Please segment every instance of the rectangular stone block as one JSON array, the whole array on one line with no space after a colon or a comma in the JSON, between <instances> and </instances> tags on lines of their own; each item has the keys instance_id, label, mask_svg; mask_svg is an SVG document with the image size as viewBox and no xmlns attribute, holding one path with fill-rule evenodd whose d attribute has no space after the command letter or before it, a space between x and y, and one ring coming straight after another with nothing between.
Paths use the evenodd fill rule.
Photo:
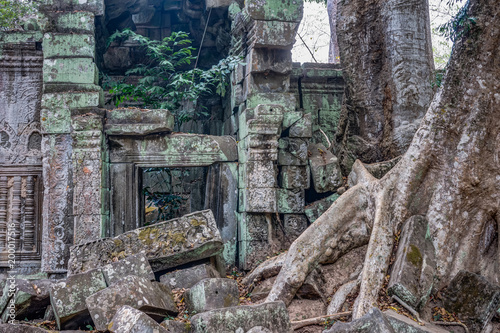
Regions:
<instances>
[{"instance_id":1,"label":"rectangular stone block","mask_svg":"<svg viewBox=\"0 0 500 333\"><path fill-rule=\"evenodd\" d=\"M44 134L67 134L71 133L71 112L69 108L52 108L48 109L43 107L43 99L42 97L41 122L41 129Z\"/></svg>"},{"instance_id":2,"label":"rectangular stone block","mask_svg":"<svg viewBox=\"0 0 500 333\"><path fill-rule=\"evenodd\" d=\"M197 314L191 318L192 333L231 333L239 331L246 332L290 333L293 333L287 309L282 301L278 302L270 302L257 305L243 306L219 309ZM261 329L251 330L256 327L261 327Z\"/></svg>"},{"instance_id":3,"label":"rectangular stone block","mask_svg":"<svg viewBox=\"0 0 500 333\"><path fill-rule=\"evenodd\" d=\"M307 165L308 149L308 142L306 139L296 138L282 138L279 140L278 163L280 165Z\"/></svg>"},{"instance_id":4,"label":"rectangular stone block","mask_svg":"<svg viewBox=\"0 0 500 333\"><path fill-rule=\"evenodd\" d=\"M254 21L251 26L248 38L248 44L255 48L285 49L290 50L295 42L295 35L299 23L295 22L269 21Z\"/></svg>"},{"instance_id":5,"label":"rectangular stone block","mask_svg":"<svg viewBox=\"0 0 500 333\"><path fill-rule=\"evenodd\" d=\"M290 76L287 74L276 73L272 72L267 72L259 73L251 73L247 75L243 83L244 99L246 100L248 95L255 92L266 93L285 93L289 91L290 85Z\"/></svg>"},{"instance_id":6,"label":"rectangular stone block","mask_svg":"<svg viewBox=\"0 0 500 333\"><path fill-rule=\"evenodd\" d=\"M51 302L59 329L78 329L79 326L87 322L91 323L85 301L87 297L107 287L102 271L98 269L75 275L68 277L66 280L53 285L50 292Z\"/></svg>"},{"instance_id":7,"label":"rectangular stone block","mask_svg":"<svg viewBox=\"0 0 500 333\"><path fill-rule=\"evenodd\" d=\"M159 325L156 321L147 315L147 314L132 307L126 305L117 310L107 329L111 332L143 332L166 333L172 332L172 330L164 328L165 327ZM179 326L184 328L185 324L180 322L175 322L181 325Z\"/></svg>"},{"instance_id":8,"label":"rectangular stone block","mask_svg":"<svg viewBox=\"0 0 500 333\"><path fill-rule=\"evenodd\" d=\"M220 277L219 273L210 265L206 264L202 264L196 266L184 269L177 270L160 276L160 282L166 285L172 289L182 289L180 288L188 289L203 279Z\"/></svg>"},{"instance_id":9,"label":"rectangular stone block","mask_svg":"<svg viewBox=\"0 0 500 333\"><path fill-rule=\"evenodd\" d=\"M247 74L258 73L267 73L272 72L284 74L289 74L292 69L292 59L290 50L259 48L252 48L247 55Z\"/></svg>"},{"instance_id":10,"label":"rectangular stone block","mask_svg":"<svg viewBox=\"0 0 500 333\"><path fill-rule=\"evenodd\" d=\"M314 188L319 193L323 193L336 190L343 185L343 181L342 174L338 160L326 147L321 144L314 144L309 146L309 163L311 170Z\"/></svg>"},{"instance_id":11,"label":"rectangular stone block","mask_svg":"<svg viewBox=\"0 0 500 333\"><path fill-rule=\"evenodd\" d=\"M107 286L113 285L119 282L122 278L126 276L131 275L144 278L150 281L155 281L155 276L149 263L147 257L143 254L137 254L139 255L130 256L117 261L102 267L101 270L103 274L106 281Z\"/></svg>"},{"instance_id":12,"label":"rectangular stone block","mask_svg":"<svg viewBox=\"0 0 500 333\"><path fill-rule=\"evenodd\" d=\"M284 130L287 129L302 118L304 113L301 111L289 111L284 114L283 124L283 128Z\"/></svg>"},{"instance_id":13,"label":"rectangular stone block","mask_svg":"<svg viewBox=\"0 0 500 333\"><path fill-rule=\"evenodd\" d=\"M251 0L245 2L245 6L244 10L253 20L270 20L294 22L300 22L302 18L303 8L303 0L286 0L277 2L270 0L258 1L260 0Z\"/></svg>"},{"instance_id":14,"label":"rectangular stone block","mask_svg":"<svg viewBox=\"0 0 500 333\"><path fill-rule=\"evenodd\" d=\"M266 241L251 240L253 241L238 241L239 257L239 268L245 270L250 270L254 268L261 263L266 260L266 257L272 254L272 249L269 243Z\"/></svg>"},{"instance_id":15,"label":"rectangular stone block","mask_svg":"<svg viewBox=\"0 0 500 333\"><path fill-rule=\"evenodd\" d=\"M173 298L170 288L157 282L152 282L145 278L135 276L131 275L123 278L110 287L94 293L86 298L85 302L97 330L105 331L110 323L117 310L124 306L129 306L142 311L158 321L170 315L176 315L178 310Z\"/></svg>"},{"instance_id":16,"label":"rectangular stone block","mask_svg":"<svg viewBox=\"0 0 500 333\"><path fill-rule=\"evenodd\" d=\"M239 241L257 241L268 242L269 236L270 222L265 214L241 213L239 221Z\"/></svg>"},{"instance_id":17,"label":"rectangular stone block","mask_svg":"<svg viewBox=\"0 0 500 333\"><path fill-rule=\"evenodd\" d=\"M109 135L145 135L163 132L172 132L174 125L174 117L168 110L162 109L157 109L147 110L136 108L120 108L106 111L106 119L105 132Z\"/></svg>"},{"instance_id":18,"label":"rectangular stone block","mask_svg":"<svg viewBox=\"0 0 500 333\"><path fill-rule=\"evenodd\" d=\"M267 213L272 213L277 211L276 188L249 188L245 189L239 189L239 211L242 212Z\"/></svg>"},{"instance_id":19,"label":"rectangular stone block","mask_svg":"<svg viewBox=\"0 0 500 333\"><path fill-rule=\"evenodd\" d=\"M279 180L280 187L288 189L308 189L310 186L310 171L308 166L283 166L281 168Z\"/></svg>"},{"instance_id":20,"label":"rectangular stone block","mask_svg":"<svg viewBox=\"0 0 500 333\"><path fill-rule=\"evenodd\" d=\"M291 111L295 111L296 102L295 95L291 93L261 93L253 92L248 94L246 103L247 108L252 109L256 107L260 104L264 105L268 104L281 105L285 111L284 113Z\"/></svg>"},{"instance_id":21,"label":"rectangular stone block","mask_svg":"<svg viewBox=\"0 0 500 333\"><path fill-rule=\"evenodd\" d=\"M97 16L104 14L104 0L45 0L43 5L46 9L54 11L87 11L91 12Z\"/></svg>"},{"instance_id":22,"label":"rectangular stone block","mask_svg":"<svg viewBox=\"0 0 500 333\"><path fill-rule=\"evenodd\" d=\"M176 219L129 231L112 238L105 238L92 242L71 247L70 261L68 265L69 274L74 274L87 271L110 263L119 258L141 253L146 255L154 271L157 271L170 268L200 259L207 258L220 253L223 247L220 235L213 215L210 209L189 214Z\"/></svg>"},{"instance_id":23,"label":"rectangular stone block","mask_svg":"<svg viewBox=\"0 0 500 333\"><path fill-rule=\"evenodd\" d=\"M42 271L54 273L61 273L66 272L70 246L73 242L73 235L74 221L72 212L73 208L71 204L73 193L71 158L72 150L72 140L70 134L61 134L57 135L44 135L42 139L44 193L43 208L42 249Z\"/></svg>"},{"instance_id":24,"label":"rectangular stone block","mask_svg":"<svg viewBox=\"0 0 500 333\"><path fill-rule=\"evenodd\" d=\"M305 195L304 190L279 189L278 189L277 193L278 203L278 213L303 213L305 205Z\"/></svg>"},{"instance_id":25,"label":"rectangular stone block","mask_svg":"<svg viewBox=\"0 0 500 333\"><path fill-rule=\"evenodd\" d=\"M95 40L93 35L89 34L69 34L45 33L42 45L44 52L44 59L67 57L83 57L94 58L95 54Z\"/></svg>"},{"instance_id":26,"label":"rectangular stone block","mask_svg":"<svg viewBox=\"0 0 500 333\"><path fill-rule=\"evenodd\" d=\"M261 161L248 161L247 163L239 164L239 179L238 188L263 188L276 187L277 167L272 160L263 160Z\"/></svg>"},{"instance_id":27,"label":"rectangular stone block","mask_svg":"<svg viewBox=\"0 0 500 333\"><path fill-rule=\"evenodd\" d=\"M186 303L186 307L190 313L199 313L221 308L239 306L239 294L238 285L235 280L224 278L210 278L208 279L204 279L189 289L185 295Z\"/></svg>"},{"instance_id":28,"label":"rectangular stone block","mask_svg":"<svg viewBox=\"0 0 500 333\"><path fill-rule=\"evenodd\" d=\"M339 195L335 193L327 197L317 201L305 207L305 213L309 221L309 223L312 223L324 213L339 196Z\"/></svg>"},{"instance_id":29,"label":"rectangular stone block","mask_svg":"<svg viewBox=\"0 0 500 333\"><path fill-rule=\"evenodd\" d=\"M293 242L297 238L307 229L308 225L306 216L301 214L284 214L284 227L286 235L289 240Z\"/></svg>"},{"instance_id":30,"label":"rectangular stone block","mask_svg":"<svg viewBox=\"0 0 500 333\"><path fill-rule=\"evenodd\" d=\"M55 59L45 59L43 66L43 79L45 83L60 83L83 84L98 84L98 72L97 67L91 58L57 58Z\"/></svg>"},{"instance_id":31,"label":"rectangular stone block","mask_svg":"<svg viewBox=\"0 0 500 333\"><path fill-rule=\"evenodd\" d=\"M278 159L278 149L276 148L265 149L257 148L248 148L246 140L238 141L238 155L239 163L246 163L250 161L264 161L268 160L275 161Z\"/></svg>"},{"instance_id":32,"label":"rectangular stone block","mask_svg":"<svg viewBox=\"0 0 500 333\"><path fill-rule=\"evenodd\" d=\"M62 12L56 16L56 29L61 32L81 31L85 31L93 34L95 29L94 14L90 12L82 11L75 12Z\"/></svg>"},{"instance_id":33,"label":"rectangular stone block","mask_svg":"<svg viewBox=\"0 0 500 333\"><path fill-rule=\"evenodd\" d=\"M75 215L74 220L75 223L74 230L75 235L74 240L74 244L80 244L96 240L100 238L101 234L101 222L100 206L94 207L99 212L96 214L85 214Z\"/></svg>"},{"instance_id":34,"label":"rectangular stone block","mask_svg":"<svg viewBox=\"0 0 500 333\"><path fill-rule=\"evenodd\" d=\"M294 138L308 138L312 137L312 118L310 113L306 113L300 119L290 126L289 133L289 137Z\"/></svg>"},{"instance_id":35,"label":"rectangular stone block","mask_svg":"<svg viewBox=\"0 0 500 333\"><path fill-rule=\"evenodd\" d=\"M77 92L75 91L54 93L47 93L43 94L42 99L42 109L49 109L49 110L61 108L76 109L80 108L99 107L102 101L102 92L98 86L94 86L98 89L94 91Z\"/></svg>"}]
</instances>

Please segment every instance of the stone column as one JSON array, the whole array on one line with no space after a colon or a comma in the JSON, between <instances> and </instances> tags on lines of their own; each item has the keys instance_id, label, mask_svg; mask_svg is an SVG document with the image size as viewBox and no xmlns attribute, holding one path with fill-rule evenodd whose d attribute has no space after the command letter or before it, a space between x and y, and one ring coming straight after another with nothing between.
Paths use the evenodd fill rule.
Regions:
<instances>
[{"instance_id":1,"label":"stone column","mask_svg":"<svg viewBox=\"0 0 500 333\"><path fill-rule=\"evenodd\" d=\"M239 121L235 124L229 117L225 122L225 133L237 133L239 142L239 268L249 269L257 262L279 248L274 246L276 234L283 233L285 228L279 214L303 213L304 204L304 187L288 185L280 188L278 177L282 165L292 165L303 168L297 173L307 178L307 145L311 127L310 118L295 110L296 106L295 95L290 92L290 76L292 69L291 50L294 44L296 31L302 17L302 8L303 4L301 0L267 0L263 1L249 0L241 11L235 3L229 8L230 16L233 20L233 53L245 56L247 66L240 66L234 71L232 79L231 111ZM301 183L306 184L308 179L303 179ZM286 170L283 177L288 178ZM295 131L289 131L293 125Z\"/></svg>"},{"instance_id":2,"label":"stone column","mask_svg":"<svg viewBox=\"0 0 500 333\"><path fill-rule=\"evenodd\" d=\"M71 0L54 0L41 7L45 15L55 23L44 32L42 44L44 55L43 74L44 88L41 116L44 188L43 221L42 270L53 273L62 273L66 271L69 248L75 241L93 240L99 237L101 220L100 215L100 139L94 132L103 129L98 127L99 119L71 117L92 112L100 105L102 93L98 83L98 71L94 61L95 53L94 22L95 15L103 15L104 4L102 0L75 1Z\"/></svg>"}]
</instances>

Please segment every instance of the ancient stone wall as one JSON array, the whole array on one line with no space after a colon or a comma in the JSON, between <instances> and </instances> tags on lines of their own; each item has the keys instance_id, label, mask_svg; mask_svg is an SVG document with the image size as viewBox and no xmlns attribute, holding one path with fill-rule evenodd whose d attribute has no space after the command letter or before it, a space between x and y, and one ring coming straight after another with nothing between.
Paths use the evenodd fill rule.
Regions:
<instances>
[{"instance_id":1,"label":"ancient stone wall","mask_svg":"<svg viewBox=\"0 0 500 333\"><path fill-rule=\"evenodd\" d=\"M292 64L291 53L296 31L302 15L302 2L298 0L256 2L248 1L243 8L236 3L208 2L201 17L195 12L187 12L202 24L206 15L215 15L215 24L224 18L224 25L231 25L231 53L246 59L231 75L230 93L225 100L214 101L212 110L223 110L210 125L197 126L206 134L173 133L173 118L167 110L103 109L103 94L98 82L97 62L104 55L99 47L102 25L120 21L105 15L103 0L93 0L82 3L71 0L55 0L41 7L42 21L27 31L1 33L0 77L0 269L4 262L6 223L16 223L16 251L27 272L41 270L55 274L66 272L70 246L120 234L145 225L145 202L142 194L143 170L150 167L195 168L202 167L191 207L212 209L224 244L223 256L227 264L249 269L270 254L287 247L314 219L305 215L306 205L324 197L330 198L339 185L321 176L337 164L334 158L315 159L322 147L328 147L335 134L343 87L341 72L335 65L317 64ZM140 31L161 29L148 23L157 20L158 14L150 12L157 5L133 14ZM165 2L160 15L187 10L182 3ZM217 46L210 41L218 32L211 29L208 48Z\"/></svg>"}]
</instances>

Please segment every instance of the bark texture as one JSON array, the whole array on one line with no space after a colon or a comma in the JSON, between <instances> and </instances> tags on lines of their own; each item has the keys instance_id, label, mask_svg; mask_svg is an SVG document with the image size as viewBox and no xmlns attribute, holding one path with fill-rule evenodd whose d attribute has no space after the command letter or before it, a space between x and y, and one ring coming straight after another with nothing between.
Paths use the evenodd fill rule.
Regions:
<instances>
[{"instance_id":1,"label":"bark texture","mask_svg":"<svg viewBox=\"0 0 500 333\"><path fill-rule=\"evenodd\" d=\"M343 73L346 84L346 93L342 113L337 132L337 153L345 170L349 170L355 159L359 159L366 163L388 160L404 153L408 147L415 132L430 103L433 93L431 86L431 79L434 69L432 53L428 4L427 0L344 0L338 2L337 27L337 34Z\"/></svg>"},{"instance_id":2,"label":"bark texture","mask_svg":"<svg viewBox=\"0 0 500 333\"><path fill-rule=\"evenodd\" d=\"M360 292L353 310L353 318L359 318L376 305L378 293L383 283L393 247L394 235L404 222L413 215L425 215L429 223L429 231L435 245L438 268L439 287L445 286L458 271L463 269L481 274L494 283L500 283L498 223L500 219L500 170L498 166L500 159L500 57L500 8L495 0L470 0L468 15L475 18L477 23L464 31L463 36L456 42L442 88L437 92L408 149L396 166L379 180L372 176L359 160L354 164L352 177L357 183L345 193L292 244L279 274L268 297L268 301L282 300L288 304L306 277L319 263L337 258L349 249L369 240L361 281Z\"/></svg>"},{"instance_id":3,"label":"bark texture","mask_svg":"<svg viewBox=\"0 0 500 333\"><path fill-rule=\"evenodd\" d=\"M340 63L340 59L339 48L336 29L337 17L337 6L338 0L327 0L327 10L329 19L330 33L329 53L328 62L331 63Z\"/></svg>"}]
</instances>

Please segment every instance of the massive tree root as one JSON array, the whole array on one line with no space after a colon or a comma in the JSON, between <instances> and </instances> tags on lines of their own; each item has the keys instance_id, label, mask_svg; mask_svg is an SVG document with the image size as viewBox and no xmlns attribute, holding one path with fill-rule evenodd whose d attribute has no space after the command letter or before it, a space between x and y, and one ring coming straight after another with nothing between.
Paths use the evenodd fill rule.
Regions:
<instances>
[{"instance_id":1,"label":"massive tree root","mask_svg":"<svg viewBox=\"0 0 500 333\"><path fill-rule=\"evenodd\" d=\"M381 179L376 179L369 174L360 162L355 163L353 177L357 183L345 193L291 245L281 270L266 301L282 300L288 305L309 273L320 263L337 259L351 249L369 241L361 278L360 292L353 309L353 318L359 318L377 303L377 297L386 275L393 246L394 235L404 222L413 215L426 215L435 247L438 266L439 287L444 285L461 269L478 272L493 282L500 283L498 223L500 219L500 69L500 9L495 0L472 0L469 7L469 17L475 17L477 24L464 31L461 39L456 42L442 89L437 92L409 148L397 165Z\"/></svg>"}]
</instances>

